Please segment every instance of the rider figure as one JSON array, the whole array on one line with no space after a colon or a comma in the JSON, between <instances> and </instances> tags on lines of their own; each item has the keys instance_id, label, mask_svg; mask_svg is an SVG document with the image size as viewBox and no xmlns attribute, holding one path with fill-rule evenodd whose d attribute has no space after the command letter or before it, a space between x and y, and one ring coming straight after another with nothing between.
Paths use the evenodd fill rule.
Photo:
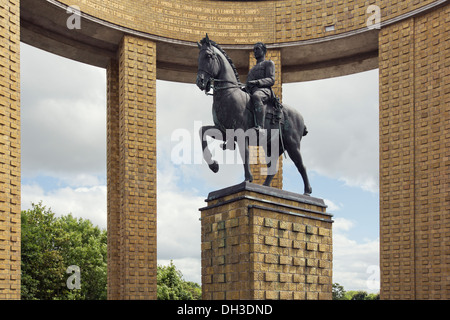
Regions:
<instances>
[{"instance_id":1,"label":"rider figure","mask_svg":"<svg viewBox=\"0 0 450 320\"><path fill-rule=\"evenodd\" d=\"M263 135L265 132L264 126L266 111L266 106L268 102L272 97L273 93L271 88L275 82L275 64L270 60L265 60L265 56L267 51L265 44L261 42L259 42L254 45L254 55L257 62L255 66L249 72L247 79L246 87L251 96L251 100L255 116L255 130L262 130Z\"/></svg>"}]
</instances>

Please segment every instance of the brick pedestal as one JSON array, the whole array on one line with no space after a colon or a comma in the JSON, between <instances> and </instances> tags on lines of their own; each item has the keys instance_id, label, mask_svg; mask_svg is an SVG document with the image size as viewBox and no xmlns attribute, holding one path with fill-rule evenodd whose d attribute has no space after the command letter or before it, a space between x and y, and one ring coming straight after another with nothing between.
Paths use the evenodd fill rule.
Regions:
<instances>
[{"instance_id":1,"label":"brick pedestal","mask_svg":"<svg viewBox=\"0 0 450 320\"><path fill-rule=\"evenodd\" d=\"M327 213L323 200L277 189L244 182L232 187L210 193L207 200L208 206L201 209L202 243L202 280L203 300L233 299L332 299L332 215Z\"/></svg>"}]
</instances>

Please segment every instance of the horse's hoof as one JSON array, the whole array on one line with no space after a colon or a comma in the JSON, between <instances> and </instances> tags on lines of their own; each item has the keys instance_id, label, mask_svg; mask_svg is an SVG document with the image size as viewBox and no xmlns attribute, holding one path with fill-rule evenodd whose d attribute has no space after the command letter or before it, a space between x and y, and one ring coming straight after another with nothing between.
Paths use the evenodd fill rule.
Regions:
<instances>
[{"instance_id":1,"label":"horse's hoof","mask_svg":"<svg viewBox=\"0 0 450 320\"><path fill-rule=\"evenodd\" d=\"M310 196L312 192L312 188L310 187L306 189L305 190L304 195L309 196Z\"/></svg>"},{"instance_id":2,"label":"horse's hoof","mask_svg":"<svg viewBox=\"0 0 450 320\"><path fill-rule=\"evenodd\" d=\"M209 168L215 173L217 173L219 170L219 166L217 162L215 160L213 163L209 165Z\"/></svg>"}]
</instances>

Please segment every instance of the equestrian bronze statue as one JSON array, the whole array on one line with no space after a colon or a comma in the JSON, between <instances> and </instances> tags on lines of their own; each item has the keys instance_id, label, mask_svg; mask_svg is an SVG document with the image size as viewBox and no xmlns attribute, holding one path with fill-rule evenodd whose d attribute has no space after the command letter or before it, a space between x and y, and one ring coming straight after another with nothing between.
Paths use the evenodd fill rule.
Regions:
<instances>
[{"instance_id":1,"label":"equestrian bronze statue","mask_svg":"<svg viewBox=\"0 0 450 320\"><path fill-rule=\"evenodd\" d=\"M213 89L213 104L212 109L214 126L203 126L200 130L200 136L202 143L203 156L212 171L216 173L219 169L219 164L213 159L205 137L209 136L223 141L223 147L233 151L236 143L244 164L245 181L252 182L253 178L250 168L249 149L250 145L262 146L266 155L268 169L268 173L264 185L269 186L278 169L278 162L279 156L286 152L295 164L303 180L304 186L304 194L309 195L312 191L300 151L301 138L307 134L307 130L303 118L299 112L285 104L281 104L271 90L275 80L275 67L272 61L265 60L266 48L264 44L258 42L253 49L257 63L249 73L246 84L241 83L234 64L223 49L206 35L198 44L200 50L198 60L197 87L208 94Z\"/></svg>"}]
</instances>

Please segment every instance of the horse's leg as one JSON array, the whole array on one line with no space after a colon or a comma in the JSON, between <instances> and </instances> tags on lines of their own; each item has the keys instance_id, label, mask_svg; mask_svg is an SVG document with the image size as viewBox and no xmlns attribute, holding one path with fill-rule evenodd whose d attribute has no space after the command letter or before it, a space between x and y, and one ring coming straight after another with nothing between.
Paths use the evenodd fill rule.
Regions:
<instances>
[{"instance_id":1,"label":"horse's leg","mask_svg":"<svg viewBox=\"0 0 450 320\"><path fill-rule=\"evenodd\" d=\"M302 177L304 184L304 194L309 196L312 192L312 188L310 185L306 169L303 163L302 157L300 151L300 143L291 148L288 148L288 153L298 170Z\"/></svg>"},{"instance_id":2,"label":"horse's leg","mask_svg":"<svg viewBox=\"0 0 450 320\"><path fill-rule=\"evenodd\" d=\"M199 132L202 143L203 157L211 170L216 174L219 170L219 166L217 162L218 161L212 160L212 155L208 147L208 144L206 139L207 135L216 139L220 137L216 136L221 132L214 126L204 126L202 127L201 127Z\"/></svg>"},{"instance_id":3,"label":"horse's leg","mask_svg":"<svg viewBox=\"0 0 450 320\"><path fill-rule=\"evenodd\" d=\"M273 165L269 159L272 159L271 154L272 151L274 151L272 148L271 137L272 139L271 130L267 130L268 133L266 142L267 143L263 144L263 149L264 149L267 167L267 173L265 181L263 184L265 186L270 186L271 183L275 175L278 170L278 161L274 164ZM273 169L272 166L276 166Z\"/></svg>"},{"instance_id":4,"label":"horse's leg","mask_svg":"<svg viewBox=\"0 0 450 320\"><path fill-rule=\"evenodd\" d=\"M245 177L245 181L251 182L253 181L253 177L250 170L250 166L249 145L249 138L245 137L244 144L240 143L238 144L241 157L243 161Z\"/></svg>"}]
</instances>

